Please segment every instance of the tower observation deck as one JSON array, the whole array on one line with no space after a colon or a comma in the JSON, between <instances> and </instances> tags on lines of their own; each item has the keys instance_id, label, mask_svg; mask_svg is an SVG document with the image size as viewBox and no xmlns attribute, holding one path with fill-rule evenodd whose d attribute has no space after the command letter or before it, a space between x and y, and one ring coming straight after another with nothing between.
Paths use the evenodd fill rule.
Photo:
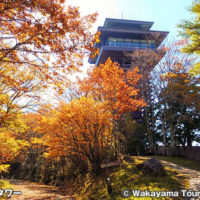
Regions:
<instances>
[{"instance_id":1,"label":"tower observation deck","mask_svg":"<svg viewBox=\"0 0 200 200\"><path fill-rule=\"evenodd\" d=\"M96 43L94 47L100 49L99 55L94 58L89 58L89 63L97 66L100 64L104 64L106 60L110 57L112 61L119 63L121 67L126 68L131 64L124 52L132 52L137 49L144 49L148 48L156 50L167 36L168 32L150 30L154 22L140 21L128 20L118 19L106 18L105 22L103 26L99 26L97 30L101 32L100 39L100 43Z\"/></svg>"}]
</instances>

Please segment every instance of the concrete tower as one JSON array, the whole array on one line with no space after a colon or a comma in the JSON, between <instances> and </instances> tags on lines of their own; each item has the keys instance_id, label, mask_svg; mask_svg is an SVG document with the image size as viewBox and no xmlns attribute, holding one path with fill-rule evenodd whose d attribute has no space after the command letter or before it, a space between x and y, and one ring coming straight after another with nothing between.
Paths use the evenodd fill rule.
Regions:
<instances>
[{"instance_id":1,"label":"concrete tower","mask_svg":"<svg viewBox=\"0 0 200 200\"><path fill-rule=\"evenodd\" d=\"M116 19L106 18L105 22L103 27L99 26L97 30L101 32L100 39L100 43L96 43L94 47L100 49L99 55L94 58L89 58L89 63L94 64L98 66L100 63L104 64L106 60L110 57L112 61L117 61L121 67L126 68L130 67L130 61L124 53L127 52L132 52L136 49L143 49L148 48L156 50L160 45L165 38L167 36L168 32L150 30L154 22L138 21L130 20Z\"/></svg>"}]
</instances>

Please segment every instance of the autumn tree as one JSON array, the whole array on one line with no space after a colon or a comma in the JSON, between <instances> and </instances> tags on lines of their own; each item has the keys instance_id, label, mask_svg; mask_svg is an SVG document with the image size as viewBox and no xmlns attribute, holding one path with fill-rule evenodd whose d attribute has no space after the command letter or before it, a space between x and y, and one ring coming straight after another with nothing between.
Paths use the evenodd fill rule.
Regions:
<instances>
[{"instance_id":1,"label":"autumn tree","mask_svg":"<svg viewBox=\"0 0 200 200\"><path fill-rule=\"evenodd\" d=\"M182 49L184 53L188 53L190 54L194 53L198 56L200 55L199 50L200 43L199 40L200 34L199 30L200 22L199 15L200 17L200 1L198 0L196 1L194 1L189 9L190 11L194 16L191 20L186 20L181 23L178 27L181 29L182 29L180 33L185 39L186 37L186 41L183 49ZM198 62L197 62L194 67L191 71L193 75L196 75L200 74L200 63Z\"/></svg>"},{"instance_id":2,"label":"autumn tree","mask_svg":"<svg viewBox=\"0 0 200 200\"><path fill-rule=\"evenodd\" d=\"M0 121L1 137L5 137L5 142L7 136L3 133L7 133L14 140L14 135L17 129L11 132L9 130L11 124L15 124L15 119L24 111L34 107L42 94L42 90L50 86L60 93L67 87L68 82L66 76L67 74L79 69L82 64L82 60L83 56L89 54L93 49L94 42L98 40L98 34L93 35L90 31L90 27L95 20L97 15L96 13L83 17L81 17L77 7L65 7L65 1L61 0L55 0L51 1L43 0L4 0L0 2ZM2 149L6 156L7 148ZM5 157L2 153L2 157Z\"/></svg>"},{"instance_id":3,"label":"autumn tree","mask_svg":"<svg viewBox=\"0 0 200 200\"><path fill-rule=\"evenodd\" d=\"M2 64L1 67L2 76L9 77L9 81L5 81L5 79L0 79L0 134L2 139L5 138L2 142L2 150L1 154L2 158L4 157L8 158L7 160L3 159L0 162L9 164L14 161L19 154L26 149L22 148L24 143L25 147L29 142L20 136L25 134L26 125L22 116L22 112L34 109L38 102L40 98L40 94L42 87L40 84L41 80L36 80L34 76L27 71L22 70L18 70L12 62L8 64ZM19 127L24 127L24 130L19 131ZM9 157L7 153L11 151L10 155ZM15 147L14 150L11 144ZM10 149L10 151L7 150Z\"/></svg>"},{"instance_id":4,"label":"autumn tree","mask_svg":"<svg viewBox=\"0 0 200 200\"><path fill-rule=\"evenodd\" d=\"M114 142L116 146L117 138L117 129L116 131L117 121L124 113L136 110L145 105L144 101L138 97L137 99L138 89L134 88L140 77L137 68L126 73L121 69L117 63L113 63L109 58L105 64L95 68L89 72L87 77L83 80L79 80L79 90L76 98L73 97L69 103L62 101L59 106L54 109L47 110L43 112L43 116L40 120L40 124L38 127L38 131L43 134L44 145L47 146L46 152L44 155L54 160L58 159L64 161L66 166L73 157L79 158L80 164L83 160L87 160L90 164L93 171L98 172L100 168L100 164L104 158L108 158L109 159L113 151Z\"/></svg>"},{"instance_id":5,"label":"autumn tree","mask_svg":"<svg viewBox=\"0 0 200 200\"><path fill-rule=\"evenodd\" d=\"M90 32L89 29L96 18L97 14L89 15L81 18L78 8L69 6L67 9L65 6L65 1L58 0L54 0L50 2L46 0L30 0L32 1L26 0L22 1L18 0L5 0L0 2L1 35L0 46L1 49L0 62L5 64L14 63L17 68L24 66L26 71L27 70L39 78L45 86L49 83L53 82L58 86L65 83L63 79L65 74L69 73L71 70L78 69L82 64L82 58L85 53L89 53L98 35L93 36ZM9 79L9 76L3 76L4 79Z\"/></svg>"},{"instance_id":6,"label":"autumn tree","mask_svg":"<svg viewBox=\"0 0 200 200\"><path fill-rule=\"evenodd\" d=\"M4 157L8 158L7 160L3 159L0 162L10 164L11 160L13 163L16 158L24 149L19 147L21 146L29 144L27 140L23 140L23 138L18 136L24 134L25 130L19 132L19 127L25 127L26 125L22 117L22 112L34 109L40 98L40 94L42 87L40 84L41 81L36 81L34 76L27 71L23 71L16 69L16 66L12 63L7 64L2 64L1 67L2 74L1 75L9 76L9 81L5 81L5 79L0 79L0 134L4 142L2 142L2 150L1 154L2 158ZM12 151L12 155L8 156L8 152ZM13 144L14 148L15 149L9 144ZM10 151L7 150L10 149Z\"/></svg>"},{"instance_id":7,"label":"autumn tree","mask_svg":"<svg viewBox=\"0 0 200 200\"><path fill-rule=\"evenodd\" d=\"M5 83L16 85L20 85L20 78L14 79L10 75L9 71L7 72L5 66L11 63L13 68L13 72L25 71L31 75L35 80L45 87L52 83L58 88L66 86L66 76L69 72L79 68L82 64L82 59L85 54L91 50L95 40L99 36L94 36L90 33L89 29L96 18L96 14L81 17L77 7L71 7L65 8L65 1L53 0L55 1L31 1L25 0L9 1L5 0L0 3L0 16L1 22L0 39L0 68L1 74L0 79Z\"/></svg>"},{"instance_id":8,"label":"autumn tree","mask_svg":"<svg viewBox=\"0 0 200 200\"><path fill-rule=\"evenodd\" d=\"M41 113L42 109L41 107L37 113L26 113L22 115L22 119L25 125L26 125L26 129L24 133L25 134L19 134L17 135L17 139L20 139L25 141L29 143L29 146L22 152L21 153L23 157L24 155L24 159L25 161L28 157L29 158L29 162L36 163L38 156L45 152L45 148L44 143L42 136L44 136L38 131L39 125L40 127L40 122L44 116L45 115ZM47 109L47 104L46 107Z\"/></svg>"},{"instance_id":9,"label":"autumn tree","mask_svg":"<svg viewBox=\"0 0 200 200\"><path fill-rule=\"evenodd\" d=\"M117 121L121 116L123 114L127 112L132 112L137 110L145 106L143 99L138 97L138 89L136 89L136 85L141 77L138 73L138 69L137 67L132 70L126 72L121 68L120 68L119 64L115 62L113 63L109 57L105 64L100 64L100 66L96 67L88 72L88 77L83 80L79 80L80 90L85 95L91 95L96 99L105 103L106 109L110 111L112 115L112 120L113 128L112 132L113 140L115 144L115 149L117 146L117 138L116 134L117 128Z\"/></svg>"},{"instance_id":10,"label":"autumn tree","mask_svg":"<svg viewBox=\"0 0 200 200\"><path fill-rule=\"evenodd\" d=\"M12 110L11 107L18 107L14 110L21 110L18 108L24 108L26 104L18 105L15 103L21 101L21 97L25 97L28 103L30 99L34 99L40 95L33 92L38 91L38 86L44 89L53 84L55 89L60 93L66 88L68 83L66 75L76 69L78 70L82 63L82 59L85 54L89 55L90 51L92 51L94 42L98 40L98 34L92 35L89 30L97 15L96 13L85 17L81 17L77 7L65 7L65 1L55 0L50 2L42 0L32 1L27 0L21 1L9 0L5 0L0 2L0 57L0 81L2 86L0 90L1 108L7 114ZM4 112L0 117L0 124L6 119ZM29 102L26 106L30 106Z\"/></svg>"},{"instance_id":11,"label":"autumn tree","mask_svg":"<svg viewBox=\"0 0 200 200\"><path fill-rule=\"evenodd\" d=\"M47 118L43 117L41 124L41 130L44 134L44 140L48 148L48 152L47 156L51 158L64 157L69 160L70 157L77 156L81 159L87 159L91 165L93 172L94 170L97 174L100 169L100 164L102 160L106 155L109 151L111 136L112 125L111 120L111 115L110 111L106 109L103 102L96 100L92 97L82 97L79 99L75 99L69 103L61 102L60 106L56 110L52 110L51 114Z\"/></svg>"},{"instance_id":12,"label":"autumn tree","mask_svg":"<svg viewBox=\"0 0 200 200\"><path fill-rule=\"evenodd\" d=\"M2 68L2 75L5 74L8 76L10 81L6 82L5 81L4 79L0 79L0 127L5 127L15 118L17 114L22 112L22 110L24 110L33 109L40 98L40 93L42 89L42 86L40 85L41 81L36 81L33 75L32 75L28 73L30 72L26 71L17 70L13 64L3 64L1 70ZM17 80L17 82L14 81Z\"/></svg>"},{"instance_id":13,"label":"autumn tree","mask_svg":"<svg viewBox=\"0 0 200 200\"><path fill-rule=\"evenodd\" d=\"M0 127L0 155L1 153L0 160L0 173L4 171L8 171L11 162L18 156L19 156L20 152L27 148L29 145L30 144L26 141L22 139L18 139L17 136L17 135L21 135L25 133L26 127L27 126L23 123L22 116L19 114L15 114L15 117L14 117L11 122L10 120L6 127Z\"/></svg>"}]
</instances>

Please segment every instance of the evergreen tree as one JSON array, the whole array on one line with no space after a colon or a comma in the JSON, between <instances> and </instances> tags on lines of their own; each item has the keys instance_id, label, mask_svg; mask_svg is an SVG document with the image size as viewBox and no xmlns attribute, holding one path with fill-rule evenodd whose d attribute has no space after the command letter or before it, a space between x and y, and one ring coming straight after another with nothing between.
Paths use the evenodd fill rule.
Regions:
<instances>
[{"instance_id":1,"label":"evergreen tree","mask_svg":"<svg viewBox=\"0 0 200 200\"><path fill-rule=\"evenodd\" d=\"M180 33L183 37L187 39L184 43L185 45L183 49L182 49L184 53L190 53L188 54L194 53L199 56L200 56L200 0L195 0L192 5L189 9L192 14L194 14L194 18L193 16L192 20L187 20L183 21L183 23L177 26L183 30ZM190 71L195 75L199 75L200 73L200 62L197 62L193 69Z\"/></svg>"}]
</instances>

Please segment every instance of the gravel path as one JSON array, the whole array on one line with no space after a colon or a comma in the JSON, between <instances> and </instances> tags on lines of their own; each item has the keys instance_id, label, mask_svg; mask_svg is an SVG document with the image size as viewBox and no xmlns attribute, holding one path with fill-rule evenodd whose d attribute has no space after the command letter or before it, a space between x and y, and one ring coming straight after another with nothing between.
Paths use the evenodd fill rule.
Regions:
<instances>
[{"instance_id":1,"label":"gravel path","mask_svg":"<svg viewBox=\"0 0 200 200\"><path fill-rule=\"evenodd\" d=\"M183 167L177 165L170 162L161 160L161 162L162 162L164 166L169 167L176 170L179 174L185 175L189 180L189 190L194 191L200 191L200 172L195 170L190 169ZM200 200L200 197L196 197L198 198L187 198L191 200L197 199Z\"/></svg>"},{"instance_id":2,"label":"gravel path","mask_svg":"<svg viewBox=\"0 0 200 200\"><path fill-rule=\"evenodd\" d=\"M76 198L66 194L62 191L62 192L57 188L53 186L49 186L31 182L18 180L8 180L12 186L13 184L14 186L14 191L22 191L22 195L12 195L10 199L9 197L9 200L75 200Z\"/></svg>"}]
</instances>

